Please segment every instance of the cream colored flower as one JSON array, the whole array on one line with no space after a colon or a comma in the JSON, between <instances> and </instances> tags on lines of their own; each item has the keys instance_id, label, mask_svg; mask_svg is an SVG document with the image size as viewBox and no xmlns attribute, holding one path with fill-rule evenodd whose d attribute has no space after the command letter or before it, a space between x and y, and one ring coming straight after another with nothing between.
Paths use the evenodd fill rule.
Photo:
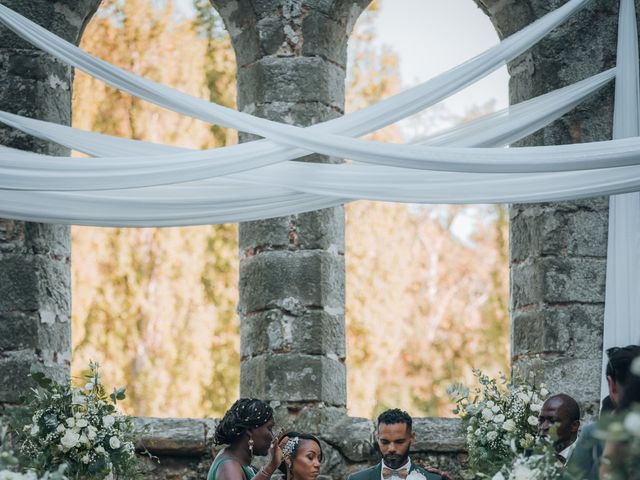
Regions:
<instances>
[{"instance_id":1,"label":"cream colored flower","mask_svg":"<svg viewBox=\"0 0 640 480\"><path fill-rule=\"evenodd\" d=\"M530 406L531 411L537 413L541 412L542 406L541 404L533 403Z\"/></svg>"},{"instance_id":2,"label":"cream colored flower","mask_svg":"<svg viewBox=\"0 0 640 480\"><path fill-rule=\"evenodd\" d=\"M626 415L624 422L624 427L628 432L637 437L640 437L640 413L636 412L631 412Z\"/></svg>"},{"instance_id":3,"label":"cream colored flower","mask_svg":"<svg viewBox=\"0 0 640 480\"><path fill-rule=\"evenodd\" d=\"M64 436L60 438L60 443L64 448L69 449L74 448L78 444L80 439L80 435L72 430L67 430Z\"/></svg>"},{"instance_id":4,"label":"cream colored flower","mask_svg":"<svg viewBox=\"0 0 640 480\"><path fill-rule=\"evenodd\" d=\"M492 419L494 415L490 408L484 408L482 412L482 416L484 420L488 421Z\"/></svg>"},{"instance_id":5,"label":"cream colored flower","mask_svg":"<svg viewBox=\"0 0 640 480\"><path fill-rule=\"evenodd\" d=\"M494 422L498 424L502 424L505 420L505 415L503 414L498 414L500 415L496 415L493 419Z\"/></svg>"},{"instance_id":6,"label":"cream colored flower","mask_svg":"<svg viewBox=\"0 0 640 480\"><path fill-rule=\"evenodd\" d=\"M631 365L630 370L634 375L640 376L640 356L634 359Z\"/></svg>"},{"instance_id":7,"label":"cream colored flower","mask_svg":"<svg viewBox=\"0 0 640 480\"><path fill-rule=\"evenodd\" d=\"M108 415L104 417L103 416L102 422L104 427L106 428L110 428L115 423L115 419L112 415Z\"/></svg>"},{"instance_id":8,"label":"cream colored flower","mask_svg":"<svg viewBox=\"0 0 640 480\"><path fill-rule=\"evenodd\" d=\"M507 419L502 425L502 428L506 431L511 432L515 432L515 431L517 427L515 422L511 419Z\"/></svg>"},{"instance_id":9,"label":"cream colored flower","mask_svg":"<svg viewBox=\"0 0 640 480\"><path fill-rule=\"evenodd\" d=\"M539 423L539 419L536 417L532 415L527 418L527 422L532 426L537 426Z\"/></svg>"},{"instance_id":10,"label":"cream colored flower","mask_svg":"<svg viewBox=\"0 0 640 480\"><path fill-rule=\"evenodd\" d=\"M112 436L109 440L109 444L112 449L118 449L121 445L120 441L116 436Z\"/></svg>"}]
</instances>

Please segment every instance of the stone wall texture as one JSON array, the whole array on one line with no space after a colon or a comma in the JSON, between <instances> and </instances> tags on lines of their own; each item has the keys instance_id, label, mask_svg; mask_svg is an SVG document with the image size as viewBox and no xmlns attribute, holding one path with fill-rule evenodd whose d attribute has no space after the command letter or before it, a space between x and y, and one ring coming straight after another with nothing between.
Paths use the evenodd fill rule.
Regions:
<instances>
[{"instance_id":1,"label":"stone wall texture","mask_svg":"<svg viewBox=\"0 0 640 480\"><path fill-rule=\"evenodd\" d=\"M71 348L70 321L70 240L68 227L20 222L0 219L0 407L14 405L30 386L24 380L32 365L61 380L68 376ZM0 109L27 116L65 124L70 124L71 108L72 69L24 42L0 26ZM35 1L5 0L3 4L23 14L55 33L72 42L77 43L86 24L97 8L100 0ZM0 144L41 153L67 155L68 151L62 147L39 141L13 130L0 126Z\"/></svg>"},{"instance_id":2,"label":"stone wall texture","mask_svg":"<svg viewBox=\"0 0 640 480\"><path fill-rule=\"evenodd\" d=\"M523 376L530 371L538 371L552 392L565 392L577 398L587 416L596 415L599 401L608 222L608 198L595 198L573 202L515 205L510 206L511 325L513 373ZM583 11L555 30L532 49L510 64L510 99L512 104L570 84L609 68L615 65L618 2L596 1L591 2ZM578 143L611 139L613 89L612 85L554 123L519 143L524 146ZM501 36L509 35L565 1L532 0L527 2L477 0L478 4L487 12Z\"/></svg>"},{"instance_id":3,"label":"stone wall texture","mask_svg":"<svg viewBox=\"0 0 640 480\"><path fill-rule=\"evenodd\" d=\"M338 208L240 225L241 395L265 398L276 408L278 423L321 436L327 459L323 468L325 478L337 480L378 460L372 439L373 422L346 416L346 394L344 304L344 213ZM576 397L592 415L598 398L606 255L607 199L599 198L576 202L512 205L510 251L513 371L518 375L537 367L552 391L563 391ZM347 39L356 20L371 0L212 0L230 32L238 63L238 105L242 111L303 127L343 115ZM69 346L69 229L0 219L0 403L11 406L28 386L20 381L33 363L61 378L68 374ZM509 65L511 100L513 104L579 80L615 65L617 1L595 0L582 12ZM0 26L0 109L69 124L72 70L20 41ZM141 444L162 461L146 459L150 479L203 479L215 451L211 440L216 420L138 418ZM608 139L611 133L612 92L609 88L558 121L523 141L520 145L548 145ZM466 463L460 421L449 419L416 419L417 440L413 458L459 475ZM4 0L4 4L21 12L76 44L100 0L30 1ZM493 23L500 36L505 38L566 1L562 0L474 0ZM0 127L1 144L47 153L66 153L60 148ZM305 161L336 162L341 160L311 154ZM243 133L242 141L254 139Z\"/></svg>"}]
</instances>

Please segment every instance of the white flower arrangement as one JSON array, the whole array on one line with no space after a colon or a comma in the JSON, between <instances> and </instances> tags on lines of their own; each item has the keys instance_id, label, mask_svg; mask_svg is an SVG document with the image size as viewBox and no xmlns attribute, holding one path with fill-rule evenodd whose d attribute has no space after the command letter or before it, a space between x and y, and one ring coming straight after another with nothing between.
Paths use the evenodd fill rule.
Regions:
<instances>
[{"instance_id":1,"label":"white flower arrangement","mask_svg":"<svg viewBox=\"0 0 640 480\"><path fill-rule=\"evenodd\" d=\"M621 478L628 479L640 479L638 465L640 465L640 405L636 404L633 408L621 414L611 416L601 419L599 423L598 428L594 434L596 438L615 444L615 455L611 458L606 459L610 467L610 478L617 479Z\"/></svg>"},{"instance_id":2,"label":"white flower arrangement","mask_svg":"<svg viewBox=\"0 0 640 480\"><path fill-rule=\"evenodd\" d=\"M426 476L417 470L415 468L414 470L410 472L406 478L406 480L426 480Z\"/></svg>"},{"instance_id":3,"label":"white flower arrangement","mask_svg":"<svg viewBox=\"0 0 640 480\"><path fill-rule=\"evenodd\" d=\"M478 378L479 386L472 394L469 389L461 385L452 386L449 391L457 405L454 412L462 417L466 426L466 441L471 468L474 473L490 477L500 471L504 465L510 465L518 455L534 447L538 431L538 415L545 396L548 392L542 384L537 387L525 383L517 384L510 383L503 377L499 380L490 378L478 370L474 370L474 375ZM527 477L518 476L518 480Z\"/></svg>"},{"instance_id":4,"label":"white flower arrangement","mask_svg":"<svg viewBox=\"0 0 640 480\"><path fill-rule=\"evenodd\" d=\"M67 476L72 479L135 478L139 473L133 441L133 427L130 420L118 414L116 407L118 401L125 398L125 388L115 389L111 395L107 395L101 382L97 364L91 362L82 388L57 384L40 373L32 372L31 376L38 386L28 406L29 416L20 423L18 442L21 454L29 468L41 473L64 464Z\"/></svg>"}]
</instances>

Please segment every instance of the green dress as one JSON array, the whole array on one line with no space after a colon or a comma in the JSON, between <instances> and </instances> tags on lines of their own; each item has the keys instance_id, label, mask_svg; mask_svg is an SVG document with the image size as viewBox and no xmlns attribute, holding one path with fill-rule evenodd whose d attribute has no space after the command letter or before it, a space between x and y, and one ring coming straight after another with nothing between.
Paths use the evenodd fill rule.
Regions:
<instances>
[{"instance_id":1,"label":"green dress","mask_svg":"<svg viewBox=\"0 0 640 480\"><path fill-rule=\"evenodd\" d=\"M207 480L216 480L217 470L224 462L234 460L230 457L225 455L221 455L215 459L213 463L210 468L207 478ZM254 470L250 467L242 465L241 466L244 474L245 480L249 480L253 478L255 474Z\"/></svg>"}]
</instances>

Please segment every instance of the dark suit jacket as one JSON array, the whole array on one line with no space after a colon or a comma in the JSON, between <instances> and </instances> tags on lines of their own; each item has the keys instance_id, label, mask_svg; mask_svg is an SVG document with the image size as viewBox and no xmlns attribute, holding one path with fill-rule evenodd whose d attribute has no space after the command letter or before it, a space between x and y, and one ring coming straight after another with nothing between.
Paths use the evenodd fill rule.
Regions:
<instances>
[{"instance_id":1,"label":"dark suit jacket","mask_svg":"<svg viewBox=\"0 0 640 480\"><path fill-rule=\"evenodd\" d=\"M348 480L380 480L381 478L382 463L378 463L377 465L353 474L348 477ZM437 474L428 472L418 465L411 461L411 468L409 474L415 470L419 471L428 480L442 480L441 476Z\"/></svg>"}]
</instances>

